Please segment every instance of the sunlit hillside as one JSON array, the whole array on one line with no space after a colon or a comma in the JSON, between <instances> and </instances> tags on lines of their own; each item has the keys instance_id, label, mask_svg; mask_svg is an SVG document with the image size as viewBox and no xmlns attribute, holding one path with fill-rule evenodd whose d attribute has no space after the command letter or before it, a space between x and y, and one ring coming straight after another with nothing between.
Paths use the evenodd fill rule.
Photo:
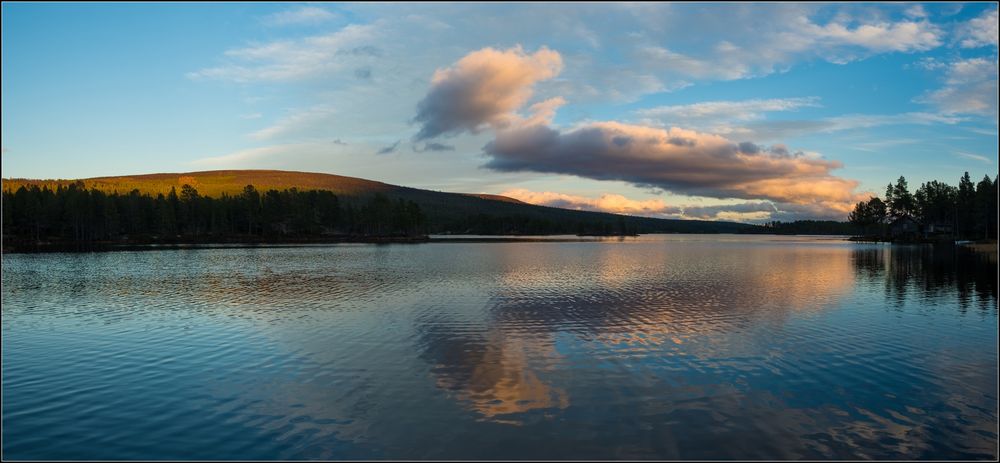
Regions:
<instances>
[{"instance_id":1,"label":"sunlit hillside","mask_svg":"<svg viewBox=\"0 0 1000 463\"><path fill-rule=\"evenodd\" d=\"M321 173L269 170L223 170L183 173L165 173L80 179L86 187L124 194L136 189L142 193L165 194L186 184L196 188L199 194L215 197L240 194L247 185L252 185L259 191L296 188L300 190L330 190L347 202L360 202L377 193L382 193L390 197L413 201L420 205L427 217L431 230L437 232L472 233L488 233L515 228L524 228L535 230L571 231L576 229L573 224L598 223L618 224L620 216L613 214L571 210L527 204L517 200L499 195L451 193L417 189L357 178ZM629 216L628 221L638 232L693 233L730 233L744 230L753 226L732 222L662 219ZM46 186L51 189L75 183L75 179L15 179L3 179L3 190L14 191L24 185Z\"/></svg>"},{"instance_id":2,"label":"sunlit hillside","mask_svg":"<svg viewBox=\"0 0 1000 463\"><path fill-rule=\"evenodd\" d=\"M167 194L172 187L179 190L182 185L188 184L196 188L201 195L218 197L224 194L234 195L240 193L246 185L252 185L259 190L297 188L301 190L317 189L334 191L337 195L350 196L369 194L380 192L388 193L400 187L363 179L320 173L272 170L220 170L182 173L162 173L139 175L103 177L80 179L88 189L94 188L107 192L127 193L134 189L155 195L159 193ZM4 190L16 190L20 185L30 184L45 185L54 188L59 185L66 186L78 180L74 179L38 180L34 179L4 179Z\"/></svg>"}]
</instances>

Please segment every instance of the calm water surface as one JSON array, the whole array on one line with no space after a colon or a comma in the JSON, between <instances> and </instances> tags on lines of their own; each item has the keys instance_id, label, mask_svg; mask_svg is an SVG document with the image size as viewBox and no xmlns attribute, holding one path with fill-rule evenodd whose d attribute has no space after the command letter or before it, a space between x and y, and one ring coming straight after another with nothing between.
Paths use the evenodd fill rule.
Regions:
<instances>
[{"instance_id":1,"label":"calm water surface","mask_svg":"<svg viewBox=\"0 0 1000 463\"><path fill-rule=\"evenodd\" d=\"M3 255L2 295L3 455L6 459L180 459L665 458L946 458L991 459L997 458L997 264L952 248L873 245L804 237L652 235L590 242L448 243Z\"/></svg>"}]
</instances>

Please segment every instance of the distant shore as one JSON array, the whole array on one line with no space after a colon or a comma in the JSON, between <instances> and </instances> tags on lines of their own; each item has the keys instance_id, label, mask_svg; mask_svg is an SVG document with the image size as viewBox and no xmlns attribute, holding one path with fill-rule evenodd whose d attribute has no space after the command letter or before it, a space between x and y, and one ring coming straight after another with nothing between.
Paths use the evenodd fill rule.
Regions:
<instances>
[{"instance_id":1,"label":"distant shore","mask_svg":"<svg viewBox=\"0 0 1000 463\"><path fill-rule=\"evenodd\" d=\"M588 242L618 239L634 238L641 235L555 235L534 235L512 234L510 235L450 235L388 236L338 235L311 237L249 237L237 236L224 238L218 237L163 239L135 239L112 241L18 241L4 240L2 253L88 252L99 252L129 250L220 248L233 248L357 243L362 244L451 243L549 242ZM553 239L549 236L560 236Z\"/></svg>"},{"instance_id":2,"label":"distant shore","mask_svg":"<svg viewBox=\"0 0 1000 463\"><path fill-rule=\"evenodd\" d=\"M160 239L136 239L107 241L4 241L2 247L3 253L75 252L92 252L126 250L197 248L199 247L246 247L276 245L362 243L370 244L391 243L422 243L432 241L427 235L409 236L372 236L350 235L333 235L329 236L297 237L253 237L249 236Z\"/></svg>"},{"instance_id":3,"label":"distant shore","mask_svg":"<svg viewBox=\"0 0 1000 463\"><path fill-rule=\"evenodd\" d=\"M642 235L525 235L521 234L501 235L446 235L388 236L341 235L299 237L270 237L248 236L160 239L151 238L110 241L89 241L85 242L5 240L2 245L2 253L91 252L178 249L209 249L334 244L407 244L430 243L494 243L517 242L588 242L617 240L622 241ZM996 241L959 242L926 240L922 241L893 242L874 237L846 237L846 241L862 243L911 244L944 244L958 246L989 257L995 262L999 248Z\"/></svg>"},{"instance_id":4,"label":"distant shore","mask_svg":"<svg viewBox=\"0 0 1000 463\"><path fill-rule=\"evenodd\" d=\"M955 240L951 239L925 238L895 238L884 236L851 236L848 240L853 242L872 243L906 244L945 244L950 245L955 244Z\"/></svg>"}]
</instances>

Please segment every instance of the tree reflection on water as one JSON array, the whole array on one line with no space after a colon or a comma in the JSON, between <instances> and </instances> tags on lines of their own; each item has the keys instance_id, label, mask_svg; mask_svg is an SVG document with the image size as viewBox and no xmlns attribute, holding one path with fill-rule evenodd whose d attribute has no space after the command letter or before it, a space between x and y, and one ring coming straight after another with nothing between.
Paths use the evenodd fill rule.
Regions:
<instances>
[{"instance_id":1,"label":"tree reflection on water","mask_svg":"<svg viewBox=\"0 0 1000 463\"><path fill-rule=\"evenodd\" d=\"M895 245L862 248L854 250L852 258L859 280L872 284L884 281L886 297L901 305L911 290L921 297L941 297L953 291L957 296L960 310L964 312L971 306L977 306L982 310L990 310L990 302L997 300L997 266L995 258L958 246L936 245L921 245L905 246Z\"/></svg>"}]
</instances>

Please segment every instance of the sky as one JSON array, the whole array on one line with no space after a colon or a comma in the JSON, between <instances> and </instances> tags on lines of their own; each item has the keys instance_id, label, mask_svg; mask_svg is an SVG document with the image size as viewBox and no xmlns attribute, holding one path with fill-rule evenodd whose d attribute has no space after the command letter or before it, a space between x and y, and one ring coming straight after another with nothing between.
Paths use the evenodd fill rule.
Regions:
<instances>
[{"instance_id":1,"label":"sky","mask_svg":"<svg viewBox=\"0 0 1000 463\"><path fill-rule=\"evenodd\" d=\"M884 193L886 184L904 175L912 188L934 179L955 185L966 170L975 180L998 175L998 55L997 4L993 3L528 3L2 3L2 177L66 178L229 169L276 169L332 173L439 191L502 194L535 204L659 217L759 222L810 218L843 220L856 202Z\"/></svg>"}]
</instances>

